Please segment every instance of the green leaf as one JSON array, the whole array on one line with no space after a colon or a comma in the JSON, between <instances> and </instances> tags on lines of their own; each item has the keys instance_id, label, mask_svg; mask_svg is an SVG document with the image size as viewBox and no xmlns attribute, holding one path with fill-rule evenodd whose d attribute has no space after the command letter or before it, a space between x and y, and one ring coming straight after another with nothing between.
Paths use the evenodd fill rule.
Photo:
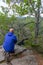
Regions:
<instances>
[{"instance_id":1,"label":"green leaf","mask_svg":"<svg viewBox=\"0 0 43 65\"><path fill-rule=\"evenodd\" d=\"M10 4L10 0L6 0L6 3Z\"/></svg>"},{"instance_id":2,"label":"green leaf","mask_svg":"<svg viewBox=\"0 0 43 65\"><path fill-rule=\"evenodd\" d=\"M25 4L28 0L24 0Z\"/></svg>"}]
</instances>

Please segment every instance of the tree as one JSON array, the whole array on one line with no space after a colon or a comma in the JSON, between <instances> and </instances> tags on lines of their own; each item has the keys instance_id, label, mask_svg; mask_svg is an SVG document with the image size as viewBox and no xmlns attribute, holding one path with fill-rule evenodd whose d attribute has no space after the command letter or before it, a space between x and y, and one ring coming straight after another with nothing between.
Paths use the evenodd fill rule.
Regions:
<instances>
[{"instance_id":1,"label":"tree","mask_svg":"<svg viewBox=\"0 0 43 65\"><path fill-rule=\"evenodd\" d=\"M30 13L32 16L34 13L35 21L35 43L38 43L38 40L39 30L40 18L40 12L41 4L41 0L24 0L24 2L20 3L20 6L16 5L16 9L18 13L22 15Z\"/></svg>"},{"instance_id":2,"label":"tree","mask_svg":"<svg viewBox=\"0 0 43 65\"><path fill-rule=\"evenodd\" d=\"M14 4L10 6L11 1L10 0L6 0L6 2L9 6L9 8L11 8L14 14L14 9L17 10L15 11L21 15L24 15L30 13L32 15L34 15L35 19L35 43L39 43L38 42L37 39L38 41L39 30L40 18L40 12L41 4L41 0L25 0L19 4L21 5L19 6L14 3L12 3Z\"/></svg>"}]
</instances>

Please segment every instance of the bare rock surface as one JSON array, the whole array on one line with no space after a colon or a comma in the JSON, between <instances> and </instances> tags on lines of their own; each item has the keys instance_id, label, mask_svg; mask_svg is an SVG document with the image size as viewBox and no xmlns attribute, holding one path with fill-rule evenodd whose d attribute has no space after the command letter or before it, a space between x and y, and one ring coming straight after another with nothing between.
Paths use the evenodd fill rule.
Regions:
<instances>
[{"instance_id":1,"label":"bare rock surface","mask_svg":"<svg viewBox=\"0 0 43 65\"><path fill-rule=\"evenodd\" d=\"M0 49L0 62L4 60L3 49Z\"/></svg>"},{"instance_id":2,"label":"bare rock surface","mask_svg":"<svg viewBox=\"0 0 43 65\"><path fill-rule=\"evenodd\" d=\"M16 64L15 65L38 65L37 61L34 55L31 53L32 52L32 50L29 51L28 49L28 52L27 51L25 51L26 54L24 54L24 51L23 54L25 55L23 57L19 57L19 58L14 59L11 61L12 65ZM27 52L27 53L26 52ZM30 53L30 54L29 54Z\"/></svg>"},{"instance_id":3,"label":"bare rock surface","mask_svg":"<svg viewBox=\"0 0 43 65\"><path fill-rule=\"evenodd\" d=\"M15 48L15 55L20 53L24 51L25 49L26 51L26 48L16 45ZM1 45L0 50L0 61L1 63L4 59L3 52L4 51Z\"/></svg>"},{"instance_id":4,"label":"bare rock surface","mask_svg":"<svg viewBox=\"0 0 43 65\"><path fill-rule=\"evenodd\" d=\"M23 47L19 46L18 45L15 47L15 54L22 52L21 54L19 54L19 56L15 57L14 55L12 60L11 60L11 64L8 64L5 62L0 63L0 65L38 65L37 61L34 55L33 55L33 51L32 50L26 50L26 48L23 48ZM3 56L1 56L2 54L1 54L2 53L2 49L0 50L0 60L2 60L3 59ZM23 50L26 50L26 51L23 51ZM23 52L22 51L23 51Z\"/></svg>"},{"instance_id":5,"label":"bare rock surface","mask_svg":"<svg viewBox=\"0 0 43 65\"><path fill-rule=\"evenodd\" d=\"M0 65L7 65L7 63L1 63Z\"/></svg>"}]
</instances>

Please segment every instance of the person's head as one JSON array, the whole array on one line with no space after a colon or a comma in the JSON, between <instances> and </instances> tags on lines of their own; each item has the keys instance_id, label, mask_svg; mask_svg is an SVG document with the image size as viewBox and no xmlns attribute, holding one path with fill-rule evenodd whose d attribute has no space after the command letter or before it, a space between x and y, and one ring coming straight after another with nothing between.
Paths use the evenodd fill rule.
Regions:
<instances>
[{"instance_id":1,"label":"person's head","mask_svg":"<svg viewBox=\"0 0 43 65\"><path fill-rule=\"evenodd\" d=\"M12 33L15 31L13 30L15 29L11 28L10 27L9 32L13 32Z\"/></svg>"}]
</instances>

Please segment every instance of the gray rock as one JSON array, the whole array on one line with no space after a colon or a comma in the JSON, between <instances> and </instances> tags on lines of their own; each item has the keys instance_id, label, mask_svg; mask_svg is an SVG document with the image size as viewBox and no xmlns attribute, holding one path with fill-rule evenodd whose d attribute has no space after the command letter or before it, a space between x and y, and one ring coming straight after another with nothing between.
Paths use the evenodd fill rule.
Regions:
<instances>
[{"instance_id":1,"label":"gray rock","mask_svg":"<svg viewBox=\"0 0 43 65\"><path fill-rule=\"evenodd\" d=\"M17 65L38 65L37 61L34 55L27 55L25 56L24 56L20 58L13 59L11 62L13 65L15 64L15 65L19 64Z\"/></svg>"},{"instance_id":2,"label":"gray rock","mask_svg":"<svg viewBox=\"0 0 43 65\"><path fill-rule=\"evenodd\" d=\"M24 48L20 46L16 45L15 48L15 55L20 53L24 51L26 48ZM0 50L0 62L4 61L4 57L3 52L4 51L1 45Z\"/></svg>"},{"instance_id":3,"label":"gray rock","mask_svg":"<svg viewBox=\"0 0 43 65\"><path fill-rule=\"evenodd\" d=\"M33 51L32 50L28 50L22 53L25 55L29 55L33 54Z\"/></svg>"},{"instance_id":4,"label":"gray rock","mask_svg":"<svg viewBox=\"0 0 43 65\"><path fill-rule=\"evenodd\" d=\"M15 54L21 53L22 52L26 50L27 49L21 46L17 45L15 47Z\"/></svg>"},{"instance_id":5,"label":"gray rock","mask_svg":"<svg viewBox=\"0 0 43 65\"><path fill-rule=\"evenodd\" d=\"M26 48L17 45L15 46L15 55L18 54L18 53L23 52L22 54L23 54L23 57L17 57L16 58L15 57L11 60L12 65L38 65L37 61L34 55L33 55L33 51L32 50L26 50ZM3 49L0 47L0 61L2 61L4 59L4 57L2 52L3 52ZM5 62L1 63L0 65L7 65ZM25 49L26 51L24 51ZM24 52L23 51L24 51ZM10 65L10 64L9 65Z\"/></svg>"},{"instance_id":6,"label":"gray rock","mask_svg":"<svg viewBox=\"0 0 43 65\"><path fill-rule=\"evenodd\" d=\"M4 60L3 51L4 50L0 49L0 62Z\"/></svg>"},{"instance_id":7,"label":"gray rock","mask_svg":"<svg viewBox=\"0 0 43 65\"><path fill-rule=\"evenodd\" d=\"M0 65L7 65L7 63L1 63Z\"/></svg>"},{"instance_id":8,"label":"gray rock","mask_svg":"<svg viewBox=\"0 0 43 65\"><path fill-rule=\"evenodd\" d=\"M38 65L38 63L36 62L32 62L28 65Z\"/></svg>"}]
</instances>

